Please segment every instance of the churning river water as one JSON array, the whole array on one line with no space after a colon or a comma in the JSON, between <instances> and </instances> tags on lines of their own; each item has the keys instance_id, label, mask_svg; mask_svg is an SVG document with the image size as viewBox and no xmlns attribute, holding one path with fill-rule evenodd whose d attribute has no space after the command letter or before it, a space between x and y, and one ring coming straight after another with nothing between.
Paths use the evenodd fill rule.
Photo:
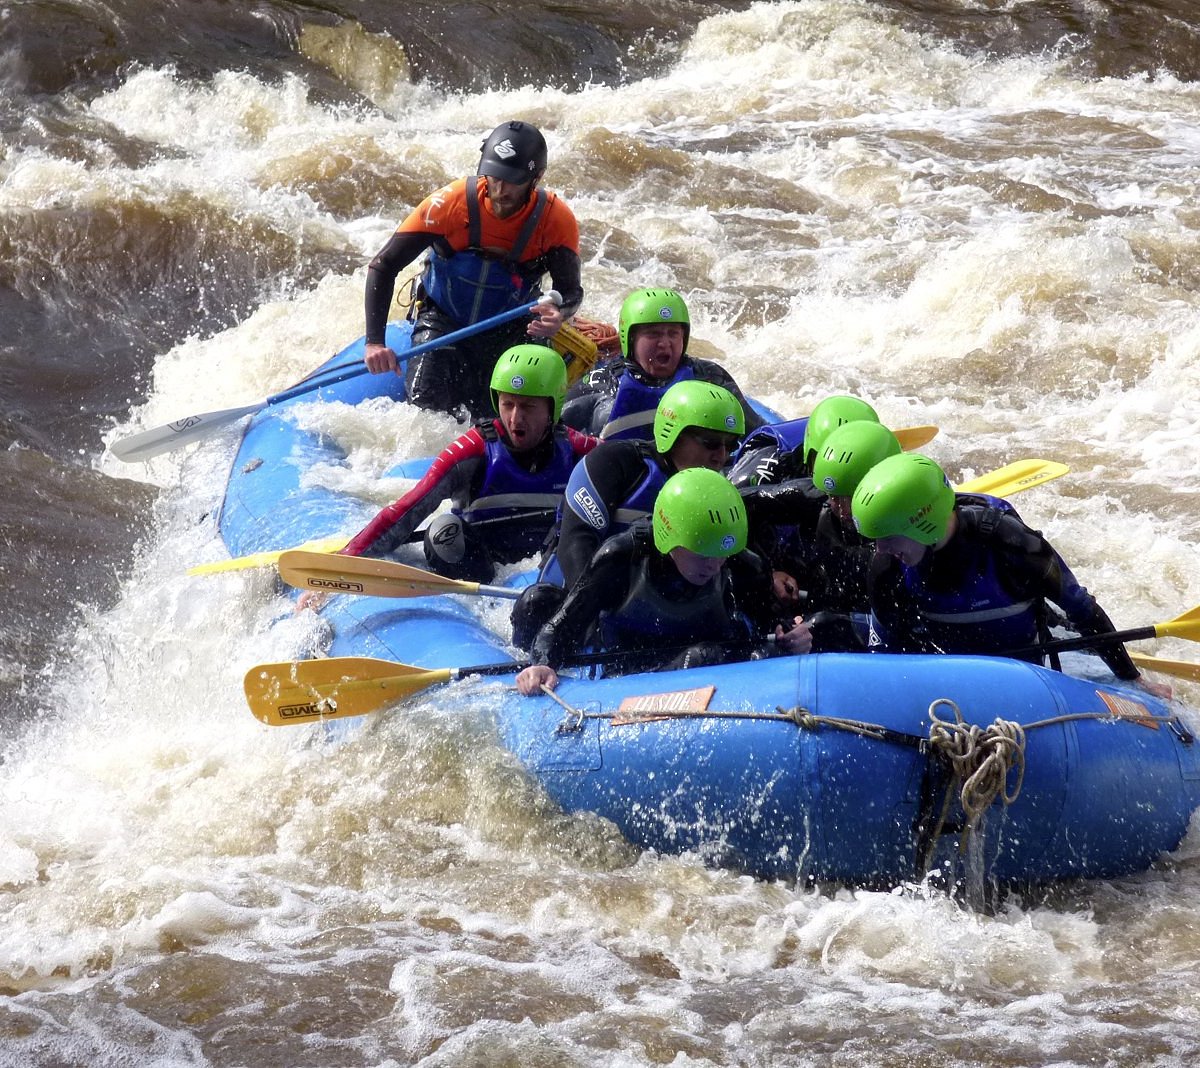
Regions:
<instances>
[{"instance_id":1,"label":"churning river water","mask_svg":"<svg viewBox=\"0 0 1200 1068\"><path fill-rule=\"evenodd\" d=\"M1072 474L1021 496L1021 513L1048 534L1122 628L1170 619L1200 602L1200 14L1192 0L798 0L778 3L312 2L0 0L0 831L0 1066L466 1065L1185 1066L1200 1062L1200 829L1147 874L1069 886L980 915L918 885L883 893L754 881L683 858L639 854L604 823L556 810L497 743L484 697L467 686L426 694L332 751L252 719L240 692L244 670L320 644L320 620L296 617L262 572L189 578L188 565L221 556L213 522L236 432L137 466L120 464L105 443L178 416L253 403L289 385L361 333L364 266L400 218L436 185L473 169L481 136L507 117L536 122L551 143L547 184L566 196L582 223L586 316L611 323L630 288L669 284L687 295L701 352L722 358L746 390L793 416L835 391L866 396L891 425L938 424L929 452L961 479L1025 455L1064 460ZM447 417L395 407L311 412L351 453L349 468L324 474L383 504L400 488L377 480L399 458L431 454L456 431ZM1195 660L1195 648L1177 639L1146 650ZM1200 708L1200 688L1176 685L1179 699Z\"/></svg>"}]
</instances>

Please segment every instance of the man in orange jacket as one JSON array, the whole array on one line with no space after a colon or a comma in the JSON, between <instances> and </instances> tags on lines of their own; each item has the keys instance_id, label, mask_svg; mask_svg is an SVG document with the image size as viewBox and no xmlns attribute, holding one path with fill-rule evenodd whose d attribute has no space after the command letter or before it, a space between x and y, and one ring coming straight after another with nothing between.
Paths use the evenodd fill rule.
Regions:
<instances>
[{"instance_id":1,"label":"man in orange jacket","mask_svg":"<svg viewBox=\"0 0 1200 1068\"><path fill-rule=\"evenodd\" d=\"M556 194L538 187L547 163L547 145L541 133L529 123L512 121L501 124L483 141L477 175L459 179L431 194L406 218L369 265L365 293L366 337L364 360L371 373L398 372L397 354L384 343L388 313L399 272L428 250L414 308L413 345L420 344L525 304L541 295L540 283L546 273L562 298L561 307L548 302L537 305L531 322L515 321L409 360L405 374L408 400L421 407L485 418L490 411L489 378L498 354L527 337L550 339L579 306L583 298L578 224L572 211Z\"/></svg>"}]
</instances>

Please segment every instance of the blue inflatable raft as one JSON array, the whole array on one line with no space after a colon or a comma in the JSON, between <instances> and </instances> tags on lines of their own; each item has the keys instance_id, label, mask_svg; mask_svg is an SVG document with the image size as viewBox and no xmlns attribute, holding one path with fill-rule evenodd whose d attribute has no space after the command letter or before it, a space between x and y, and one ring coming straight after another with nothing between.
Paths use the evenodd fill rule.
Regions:
<instances>
[{"instance_id":1,"label":"blue inflatable raft","mask_svg":"<svg viewBox=\"0 0 1200 1068\"><path fill-rule=\"evenodd\" d=\"M1200 745L1172 707L1111 679L1087 680L1015 661L984 657L821 654L674 672L595 678L567 673L558 697L521 698L505 678L455 684L489 687L500 739L565 810L597 812L642 848L668 853L696 852L708 862L764 877L804 878L889 887L941 869L958 879L967 857L978 875L1000 885L1125 874L1145 869L1179 845L1200 802ZM373 506L303 482L302 472L314 462L339 462L331 442L299 428L289 416L291 405L322 400L355 404L376 396L403 397L401 377L363 374L264 409L249 422L231 469L218 527L232 556L275 550L359 528L374 514ZM322 611L333 635L327 655L383 658L428 668L459 667L512 659L503 639L487 630L464 597L393 598L335 596ZM312 375L316 383L362 361L361 338ZM408 346L408 325L389 326L389 344L400 353ZM392 474L419 477L428 461L401 465Z\"/></svg>"}]
</instances>

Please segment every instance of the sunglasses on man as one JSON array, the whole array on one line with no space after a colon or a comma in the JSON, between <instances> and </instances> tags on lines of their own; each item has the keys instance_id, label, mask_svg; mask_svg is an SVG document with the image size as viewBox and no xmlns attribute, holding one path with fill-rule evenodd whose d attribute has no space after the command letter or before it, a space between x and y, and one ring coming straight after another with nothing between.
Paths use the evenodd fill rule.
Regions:
<instances>
[{"instance_id":1,"label":"sunglasses on man","mask_svg":"<svg viewBox=\"0 0 1200 1068\"><path fill-rule=\"evenodd\" d=\"M703 448L710 451L722 450L728 453L734 452L740 442L736 436L707 433L689 427L686 433Z\"/></svg>"}]
</instances>

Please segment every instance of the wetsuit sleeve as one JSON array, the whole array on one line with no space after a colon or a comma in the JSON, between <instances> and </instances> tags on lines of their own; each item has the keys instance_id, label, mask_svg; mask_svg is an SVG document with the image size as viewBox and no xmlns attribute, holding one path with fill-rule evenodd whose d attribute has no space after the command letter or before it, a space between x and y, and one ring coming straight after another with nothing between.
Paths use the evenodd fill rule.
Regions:
<instances>
[{"instance_id":1,"label":"wetsuit sleeve","mask_svg":"<svg viewBox=\"0 0 1200 1068\"><path fill-rule=\"evenodd\" d=\"M546 257L546 263L551 279L551 285L562 297L561 311L565 320L574 315L582 304L584 293L581 282L581 262L578 254L560 246L550 250Z\"/></svg>"},{"instance_id":2,"label":"wetsuit sleeve","mask_svg":"<svg viewBox=\"0 0 1200 1068\"><path fill-rule=\"evenodd\" d=\"M366 343L385 344L385 334L388 315L394 293L396 279L400 272L417 258L422 252L433 244L436 235L425 233L396 232L368 265L365 293Z\"/></svg>"},{"instance_id":3,"label":"wetsuit sleeve","mask_svg":"<svg viewBox=\"0 0 1200 1068\"><path fill-rule=\"evenodd\" d=\"M875 553L873 542L861 540L856 533L847 532L829 509L824 508L818 520L814 545L813 566L817 568L825 583L824 599L828 609L838 611L860 611L867 602L866 581Z\"/></svg>"},{"instance_id":4,"label":"wetsuit sleeve","mask_svg":"<svg viewBox=\"0 0 1200 1068\"><path fill-rule=\"evenodd\" d=\"M403 496L382 510L349 543L342 551L344 555L375 557L385 556L410 540L415 530L447 499L465 503L473 486L477 485L486 462L486 443L478 430L473 429L457 439L436 457L425 476Z\"/></svg>"},{"instance_id":5,"label":"wetsuit sleeve","mask_svg":"<svg viewBox=\"0 0 1200 1068\"><path fill-rule=\"evenodd\" d=\"M1085 587L1080 584L1070 569L1055 550L1047 544L1050 556L1043 580L1046 598L1061 608L1069 621L1083 637L1114 632L1116 628L1107 614ZM1118 642L1097 644L1094 650L1118 678L1129 680L1138 678L1140 674L1124 645Z\"/></svg>"},{"instance_id":6,"label":"wetsuit sleeve","mask_svg":"<svg viewBox=\"0 0 1200 1068\"><path fill-rule=\"evenodd\" d=\"M582 304L584 293L581 280L580 238L578 221L569 206L556 194L551 193L545 224L545 233L541 235L544 251L539 258L541 265L550 276L552 288L558 292L562 299L561 310L565 320L570 318Z\"/></svg>"},{"instance_id":7,"label":"wetsuit sleeve","mask_svg":"<svg viewBox=\"0 0 1200 1068\"><path fill-rule=\"evenodd\" d=\"M1031 529L1013 515L1001 517L997 530L1004 566L1000 573L1006 583L1014 581L1024 592L1041 597L1062 609L1067 619L1082 637L1114 632L1115 628L1107 615L1087 590L1080 584L1067 564L1040 532ZM1124 646L1119 643L1098 643L1093 650L1119 679L1134 679L1140 675Z\"/></svg>"},{"instance_id":8,"label":"wetsuit sleeve","mask_svg":"<svg viewBox=\"0 0 1200 1068\"><path fill-rule=\"evenodd\" d=\"M764 526L786 524L800 527L810 538L814 536L827 496L816 488L810 478L798 478L775 484L741 488L741 493L746 506L747 518L752 535L757 524Z\"/></svg>"},{"instance_id":9,"label":"wetsuit sleeve","mask_svg":"<svg viewBox=\"0 0 1200 1068\"><path fill-rule=\"evenodd\" d=\"M570 590L609 533L617 507L626 500L645 474L645 465L639 450L624 442L613 442L590 453L574 467L564 495L563 515L556 551L566 588Z\"/></svg>"},{"instance_id":10,"label":"wetsuit sleeve","mask_svg":"<svg viewBox=\"0 0 1200 1068\"><path fill-rule=\"evenodd\" d=\"M594 413L601 394L594 392L585 392L581 394L567 399L562 410L561 420L565 425L578 431L590 434L595 430L594 421Z\"/></svg>"},{"instance_id":11,"label":"wetsuit sleeve","mask_svg":"<svg viewBox=\"0 0 1200 1068\"><path fill-rule=\"evenodd\" d=\"M730 638L756 638L772 632L777 622L772 589L772 574L769 564L756 552L744 550L731 557L728 564L731 580L730 587L733 594L733 606L730 612L731 621L741 621L741 633L737 633L737 622L731 629Z\"/></svg>"},{"instance_id":12,"label":"wetsuit sleeve","mask_svg":"<svg viewBox=\"0 0 1200 1068\"><path fill-rule=\"evenodd\" d=\"M606 424L620 377L624 370L624 359L618 358L606 362L592 370L569 388L562 415L563 422L570 426L597 435Z\"/></svg>"},{"instance_id":13,"label":"wetsuit sleeve","mask_svg":"<svg viewBox=\"0 0 1200 1068\"><path fill-rule=\"evenodd\" d=\"M530 653L530 661L557 669L566 660L582 650L591 629L603 611L610 610L621 604L628 593L635 549L632 536L626 531L609 539L591 559L559 609L539 631L534 640Z\"/></svg>"},{"instance_id":14,"label":"wetsuit sleeve","mask_svg":"<svg viewBox=\"0 0 1200 1068\"><path fill-rule=\"evenodd\" d=\"M725 388L737 398L743 409L747 434L766 424L766 420L761 417L747 400L734 378L723 366L708 360L691 358L695 376L701 380Z\"/></svg>"},{"instance_id":15,"label":"wetsuit sleeve","mask_svg":"<svg viewBox=\"0 0 1200 1068\"><path fill-rule=\"evenodd\" d=\"M578 381L569 387L567 395L569 400L584 396L601 395L615 392L621 376L625 369L626 363L623 357L616 357L605 361L592 368Z\"/></svg>"}]
</instances>

